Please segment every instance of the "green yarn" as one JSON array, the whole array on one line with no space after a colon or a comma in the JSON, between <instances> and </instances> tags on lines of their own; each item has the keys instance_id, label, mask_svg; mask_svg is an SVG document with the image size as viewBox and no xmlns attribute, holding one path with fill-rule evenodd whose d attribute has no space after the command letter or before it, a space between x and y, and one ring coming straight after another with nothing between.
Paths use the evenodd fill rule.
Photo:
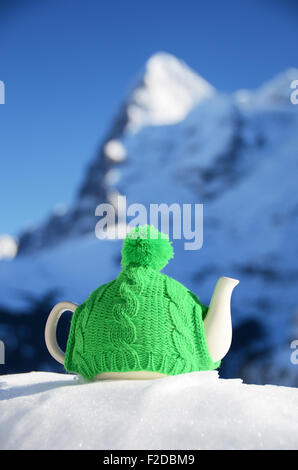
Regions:
<instances>
[{"instance_id":1,"label":"green yarn","mask_svg":"<svg viewBox=\"0 0 298 470\"><path fill-rule=\"evenodd\" d=\"M154 269L160 270L167 265L169 259L173 257L173 249L169 240L168 236L160 232L153 226L145 225L147 226L138 226L133 228L128 234L123 244L122 253L122 266L125 268L129 266L137 266L150 267Z\"/></svg>"},{"instance_id":2,"label":"green yarn","mask_svg":"<svg viewBox=\"0 0 298 470\"><path fill-rule=\"evenodd\" d=\"M163 373L169 375L174 375L195 371L215 369L220 365L220 361L214 364L209 353L205 337L203 321L208 308L200 303L199 299L182 284L158 271L173 255L173 249L167 237L149 226L134 228L127 236L124 242L122 252L122 270L116 279L101 286L92 293L87 300L76 309L73 315L65 356L65 367L67 371L80 374L90 380L102 372L122 372L143 370Z\"/></svg>"}]
</instances>

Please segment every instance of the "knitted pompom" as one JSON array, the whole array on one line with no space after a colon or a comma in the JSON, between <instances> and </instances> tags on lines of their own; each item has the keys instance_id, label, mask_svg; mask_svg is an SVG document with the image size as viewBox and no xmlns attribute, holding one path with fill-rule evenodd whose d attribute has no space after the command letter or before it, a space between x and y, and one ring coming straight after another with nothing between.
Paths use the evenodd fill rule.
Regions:
<instances>
[{"instance_id":1,"label":"knitted pompom","mask_svg":"<svg viewBox=\"0 0 298 470\"><path fill-rule=\"evenodd\" d=\"M135 227L128 233L124 241L122 249L122 264L123 268L130 266L135 266L150 267L157 270L161 270L173 256L173 249L170 241L167 235L158 231L154 226L145 225Z\"/></svg>"}]
</instances>

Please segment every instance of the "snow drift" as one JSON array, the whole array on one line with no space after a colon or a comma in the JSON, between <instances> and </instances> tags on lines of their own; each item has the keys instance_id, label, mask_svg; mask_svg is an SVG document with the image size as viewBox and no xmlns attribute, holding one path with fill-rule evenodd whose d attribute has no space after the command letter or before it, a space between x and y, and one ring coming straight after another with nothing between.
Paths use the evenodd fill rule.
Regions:
<instances>
[{"instance_id":1,"label":"snow drift","mask_svg":"<svg viewBox=\"0 0 298 470\"><path fill-rule=\"evenodd\" d=\"M148 381L105 381L88 383L73 375L34 372L26 374L2 376L0 380L0 449L7 449L161 449L298 449L298 390L288 387L245 385L240 379L226 380L218 378L217 371L207 372L197 372Z\"/></svg>"}]
</instances>

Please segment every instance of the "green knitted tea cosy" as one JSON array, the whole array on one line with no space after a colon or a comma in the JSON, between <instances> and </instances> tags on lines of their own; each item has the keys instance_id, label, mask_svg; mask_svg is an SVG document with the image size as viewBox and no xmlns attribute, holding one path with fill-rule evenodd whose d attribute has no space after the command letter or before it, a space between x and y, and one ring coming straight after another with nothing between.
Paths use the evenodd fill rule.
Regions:
<instances>
[{"instance_id":1,"label":"green knitted tea cosy","mask_svg":"<svg viewBox=\"0 0 298 470\"><path fill-rule=\"evenodd\" d=\"M207 307L203 305L195 295L179 282L159 272L173 256L173 249L167 236L157 231L155 227L146 225L132 229L125 238L122 250L122 269L117 278L97 288L84 303L77 307L73 315L65 356L65 367L67 371L79 374L90 380L102 372L150 371L173 375L196 371L215 369L220 365L220 361L214 363L209 354L205 337L203 321L207 312Z\"/></svg>"}]
</instances>

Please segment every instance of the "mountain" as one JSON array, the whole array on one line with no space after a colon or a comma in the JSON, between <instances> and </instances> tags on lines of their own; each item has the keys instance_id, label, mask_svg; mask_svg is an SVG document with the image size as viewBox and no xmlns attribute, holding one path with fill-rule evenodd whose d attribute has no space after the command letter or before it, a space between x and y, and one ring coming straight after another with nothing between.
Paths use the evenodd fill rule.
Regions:
<instances>
[{"instance_id":1,"label":"mountain","mask_svg":"<svg viewBox=\"0 0 298 470\"><path fill-rule=\"evenodd\" d=\"M19 254L15 259L0 262L0 303L2 307L2 328L11 347L11 357L18 357L22 364L16 371L23 371L24 363L50 369L55 367L44 348L42 326L52 303L64 299L80 303L99 285L114 278L119 271L121 240L98 240L93 233L98 219L95 215L95 207L102 202L110 202L116 206L118 195L126 195L128 205L142 202L149 209L150 203L204 204L204 240L201 250L184 250L184 240L174 240L175 256L164 271L192 289L205 304L209 303L217 278L224 275L240 279L232 300L234 338L231 350L222 365L221 374L227 377L240 376L247 382L298 385L297 366L291 362L291 342L298 338L297 260L298 246L297 230L298 226L297 170L298 158L298 107L290 103L291 81L298 78L298 70L292 69L281 74L254 91L240 90L232 95L219 92L177 59L167 54L158 54L150 59L123 103L95 158L91 163L70 210L64 215L55 214L30 233L23 233L20 238ZM24 359L23 349L17 349L21 341L29 355ZM33 318L36 326L32 329Z\"/></svg>"},{"instance_id":2,"label":"mountain","mask_svg":"<svg viewBox=\"0 0 298 470\"><path fill-rule=\"evenodd\" d=\"M60 214L55 212L38 227L21 233L19 241L19 254L28 253L54 245L70 237L94 231L94 212L97 205L108 200L106 182L110 169L118 162L123 160L125 156L125 150L119 139L127 135L133 135L144 126L173 124L183 119L196 104L211 96L215 91L213 87L181 61L168 53L157 53L150 58L136 80L134 85L121 105L112 125L99 149L98 155L91 163L78 191L76 200L70 209L66 213Z\"/></svg>"}]
</instances>

